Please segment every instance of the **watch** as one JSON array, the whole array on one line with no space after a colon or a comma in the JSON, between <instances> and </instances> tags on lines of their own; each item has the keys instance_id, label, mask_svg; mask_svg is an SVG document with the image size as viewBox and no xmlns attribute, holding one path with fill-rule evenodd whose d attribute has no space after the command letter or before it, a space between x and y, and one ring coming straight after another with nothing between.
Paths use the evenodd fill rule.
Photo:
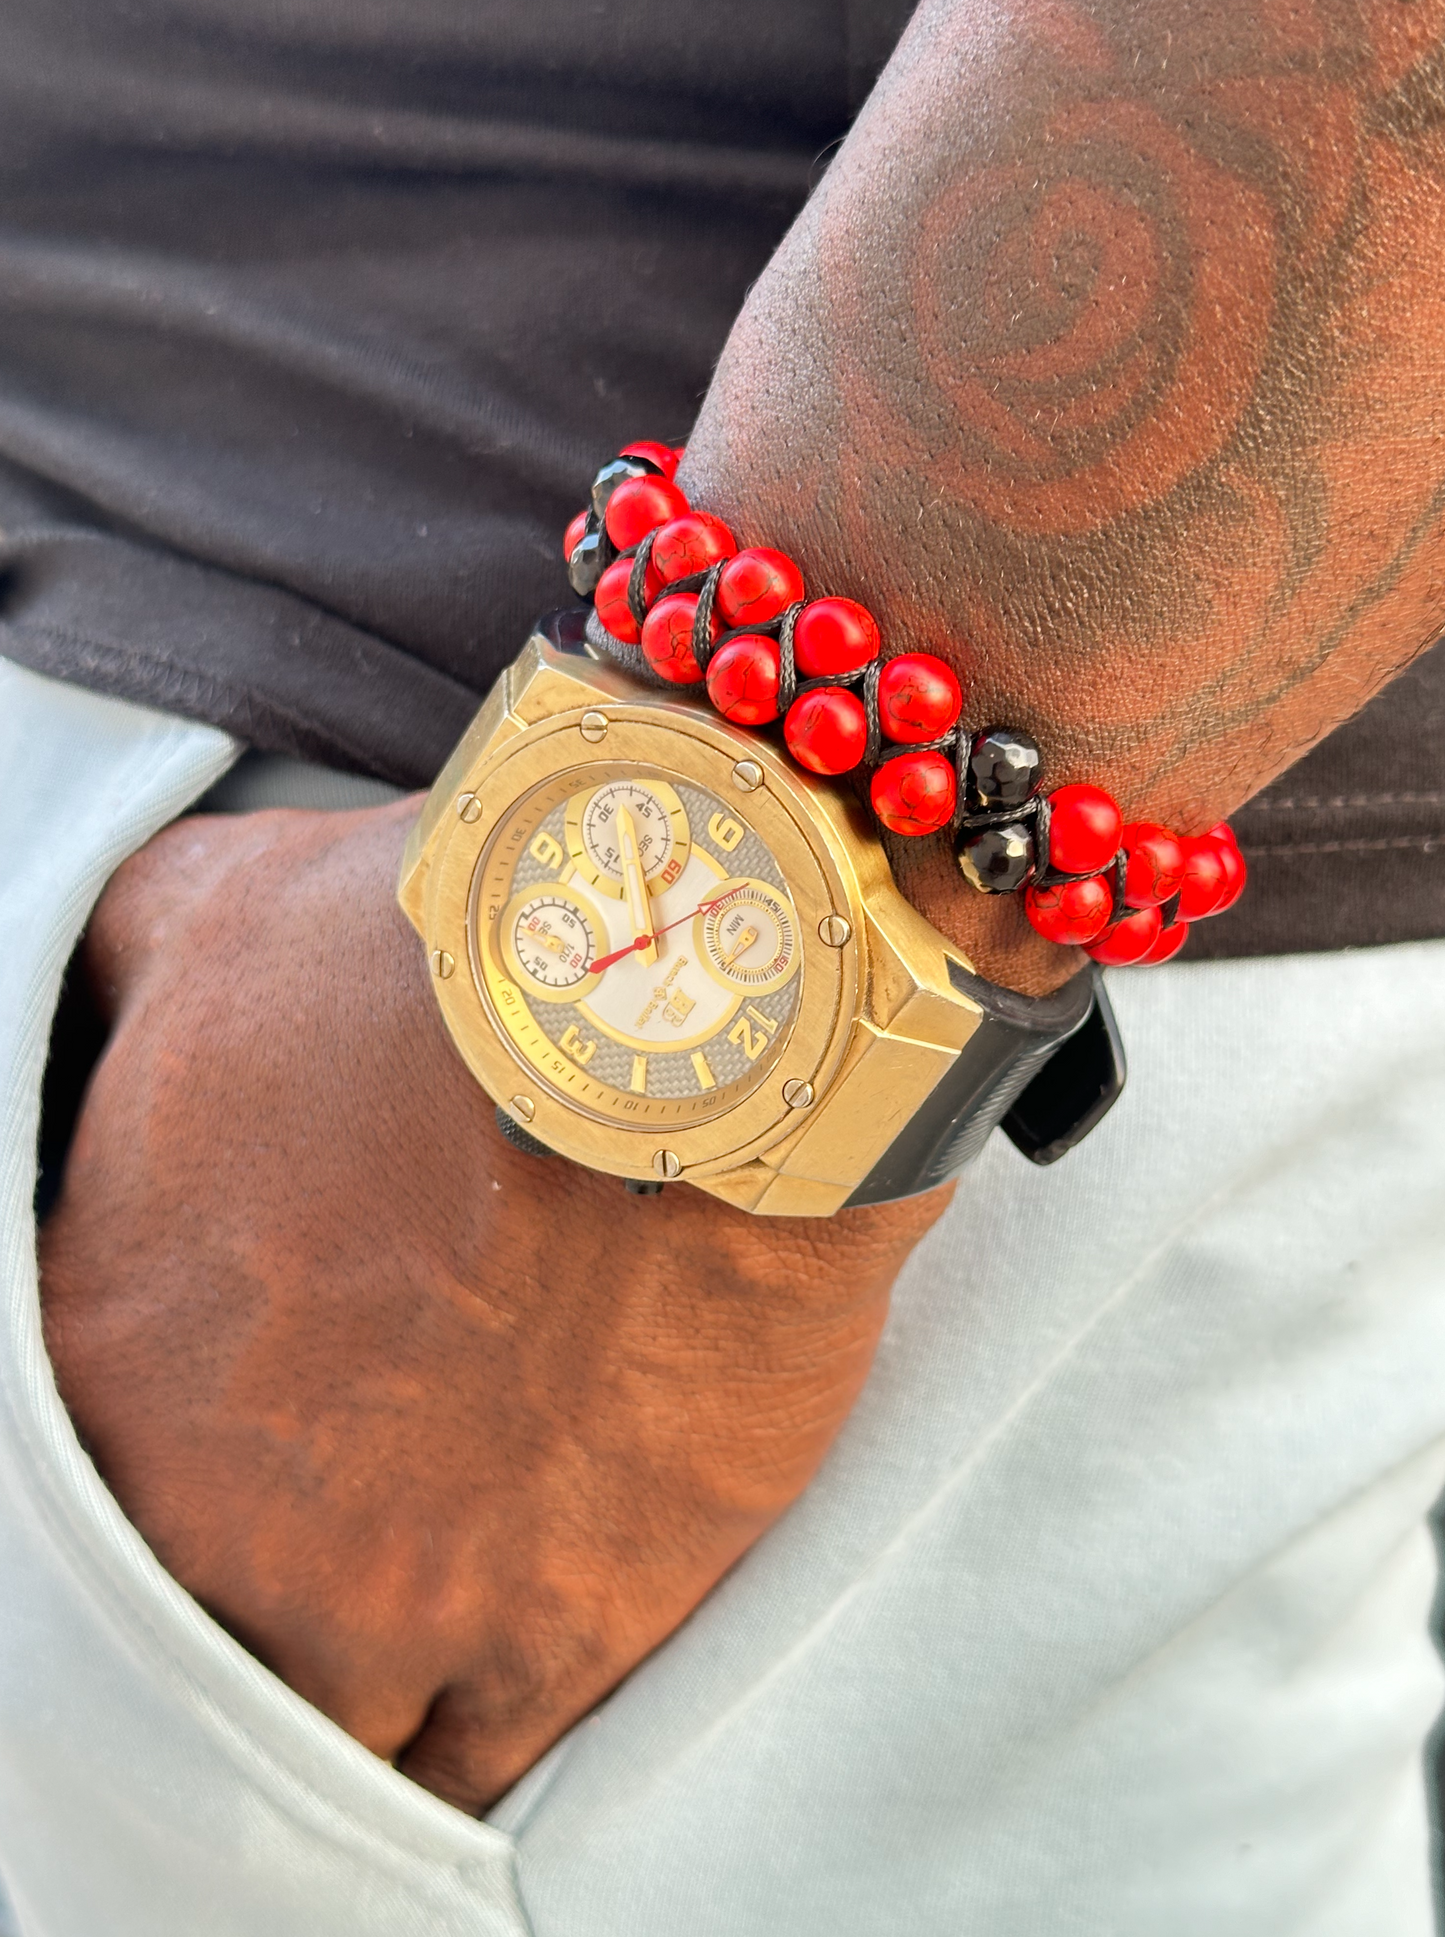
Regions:
<instances>
[{"instance_id":1,"label":"watch","mask_svg":"<svg viewBox=\"0 0 1445 1937\"><path fill-rule=\"evenodd\" d=\"M901 896L865 811L844 788L801 771L767 740L684 696L660 692L586 643L584 611L555 614L540 624L491 692L435 783L405 849L398 899L423 940L446 1027L514 1143L610 1173L645 1192L680 1179L751 1213L821 1215L927 1191L957 1173L999 1124L1028 1158L1047 1164L1075 1145L1111 1106L1124 1082L1123 1052L1098 972L1090 967L1048 998L1028 999L988 981Z\"/></svg>"}]
</instances>

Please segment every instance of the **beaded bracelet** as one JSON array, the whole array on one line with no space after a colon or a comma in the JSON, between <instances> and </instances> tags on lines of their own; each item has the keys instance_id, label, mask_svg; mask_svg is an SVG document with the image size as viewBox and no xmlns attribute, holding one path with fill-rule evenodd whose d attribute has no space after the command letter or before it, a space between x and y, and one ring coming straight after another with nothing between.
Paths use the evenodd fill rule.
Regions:
<instances>
[{"instance_id":1,"label":"beaded bracelet","mask_svg":"<svg viewBox=\"0 0 1445 1937\"><path fill-rule=\"evenodd\" d=\"M674 480L682 450L644 440L629 445L596 475L589 507L569 523L563 544L572 589L593 603L600 644L638 648L658 679L685 686L704 685L715 708L735 724L760 728L781 719L787 750L808 771L834 777L865 769L872 812L885 829L912 838L951 828L960 872L982 893L1023 892L1027 919L1049 941L1082 946L1106 966L1164 962L1180 950L1192 921L1221 913L1239 899L1247 871L1230 828L1223 822L1198 838L1183 838L1152 822L1123 823L1119 807L1104 789L1080 782L1042 793L1040 748L1026 732L1006 727L965 728L964 695L954 670L932 653L908 652L884 659L878 622L862 604L844 597L807 597L801 570L785 553L765 546L740 549L724 521L691 507Z\"/></svg>"}]
</instances>

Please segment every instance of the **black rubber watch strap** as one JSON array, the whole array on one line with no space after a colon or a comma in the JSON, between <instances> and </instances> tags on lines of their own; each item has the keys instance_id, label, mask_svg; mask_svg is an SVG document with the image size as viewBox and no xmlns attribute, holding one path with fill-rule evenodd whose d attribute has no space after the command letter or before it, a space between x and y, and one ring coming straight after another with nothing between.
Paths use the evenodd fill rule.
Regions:
<instances>
[{"instance_id":1,"label":"black rubber watch strap","mask_svg":"<svg viewBox=\"0 0 1445 1937\"><path fill-rule=\"evenodd\" d=\"M949 960L949 975L956 988L983 1008L983 1020L954 1065L848 1200L845 1208L890 1201L932 1189L956 1175L980 1150L992 1131L1001 1125L1025 1156L1038 1163L1053 1163L1095 1126L1122 1091L1126 1072L1119 1036L1098 969L1090 967L1048 998L1028 998L988 982ZM1081 1039L1081 1050L1067 1054L1075 1039Z\"/></svg>"}]
</instances>

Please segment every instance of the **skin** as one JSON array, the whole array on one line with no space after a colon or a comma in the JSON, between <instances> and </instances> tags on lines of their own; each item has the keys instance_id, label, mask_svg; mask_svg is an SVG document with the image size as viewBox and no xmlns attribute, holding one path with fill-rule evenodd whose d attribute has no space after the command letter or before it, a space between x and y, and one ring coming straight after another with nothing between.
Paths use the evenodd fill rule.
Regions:
<instances>
[{"instance_id":1,"label":"skin","mask_svg":"<svg viewBox=\"0 0 1445 1937\"><path fill-rule=\"evenodd\" d=\"M635 1200L606 1180L513 1153L443 1033L415 942L391 901L409 807L347 816L273 815L173 827L117 874L90 928L87 963L115 1024L41 1250L46 1330L62 1394L115 1495L170 1570L262 1659L371 1748L464 1808L482 1808L665 1635L809 1480L864 1380L896 1270L944 1205L940 1197L817 1223L752 1220L684 1189ZM689 446L683 486L749 541L784 545L815 584L868 602L889 644L944 652L969 687L969 714L1027 726L1049 753L1048 783L1098 779L1137 817L1196 831L1224 816L1360 704L1445 624L1445 275L1445 2L977 5L938 0L922 9L868 107L738 321ZM1036 993L1072 974L1077 959L1034 938L1015 903L965 892L941 840L893 844L897 875L916 904L997 979Z\"/></svg>"},{"instance_id":2,"label":"skin","mask_svg":"<svg viewBox=\"0 0 1445 1937\"><path fill-rule=\"evenodd\" d=\"M881 621L886 650L927 649L949 659L965 684L966 717L1026 727L1046 751L1048 786L1086 779L1108 787L1131 818L1198 833L1229 814L1351 713L1445 628L1445 59L1441 0L1056 4L1056 0L938 0L923 7L816 195L754 289L729 341L678 478L693 500L729 520L743 542L786 543L818 586L862 599ZM946 839L891 844L899 885L998 980L1041 993L1079 965L1028 930L1017 901L960 894Z\"/></svg>"},{"instance_id":3,"label":"skin","mask_svg":"<svg viewBox=\"0 0 1445 1937\"><path fill-rule=\"evenodd\" d=\"M463 1808L481 1809L664 1637L808 1482L864 1381L897 1271L948 1195L819 1220L756 1220L687 1188L630 1197L618 1180L516 1152L446 1035L418 941L395 903L395 880L415 800L382 810L189 819L167 830L117 873L90 924L85 963L113 1027L41 1245L46 1337L62 1391L99 1470L167 1568L256 1655L374 1751Z\"/></svg>"}]
</instances>

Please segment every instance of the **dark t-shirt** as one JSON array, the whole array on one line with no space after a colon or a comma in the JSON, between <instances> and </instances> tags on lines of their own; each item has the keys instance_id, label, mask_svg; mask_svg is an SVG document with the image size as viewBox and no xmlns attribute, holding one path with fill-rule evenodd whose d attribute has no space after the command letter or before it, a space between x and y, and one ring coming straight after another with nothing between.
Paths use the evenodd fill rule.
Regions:
<instances>
[{"instance_id":1,"label":"dark t-shirt","mask_svg":"<svg viewBox=\"0 0 1445 1937\"><path fill-rule=\"evenodd\" d=\"M428 781L536 613L566 598L557 541L598 462L633 436L684 438L734 313L847 126L909 12L908 0L726 0L704 7L539 0L309 0L0 0L0 652L35 668L225 726L250 742L411 783ZM1236 911L1195 931L1191 952L1238 955L1445 934L1445 655L1439 649L1237 818L1255 884Z\"/></svg>"}]
</instances>

